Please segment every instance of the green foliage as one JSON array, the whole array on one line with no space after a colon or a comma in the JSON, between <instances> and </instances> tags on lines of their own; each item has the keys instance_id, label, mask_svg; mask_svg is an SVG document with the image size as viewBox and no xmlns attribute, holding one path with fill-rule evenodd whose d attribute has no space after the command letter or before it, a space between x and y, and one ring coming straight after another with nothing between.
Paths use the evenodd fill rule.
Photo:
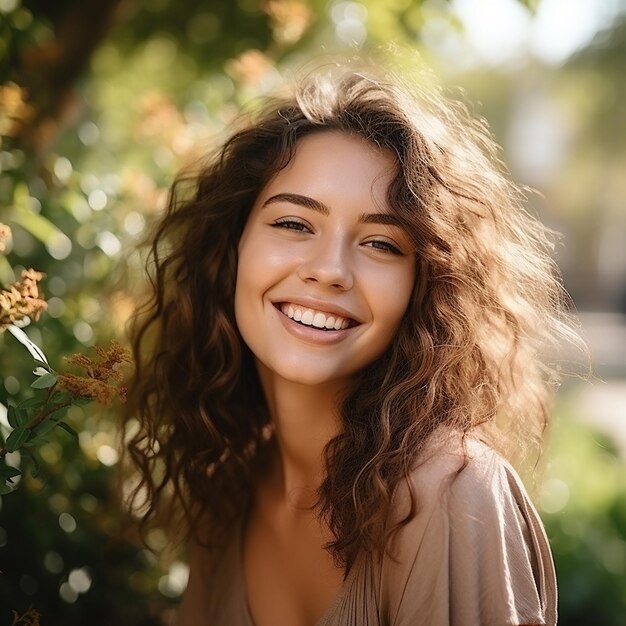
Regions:
<instances>
[{"instance_id":1,"label":"green foliage","mask_svg":"<svg viewBox=\"0 0 626 626\"><path fill-rule=\"evenodd\" d=\"M16 405L9 402L7 408L7 421L11 430L6 438L2 435L2 444L0 448L0 495L10 493L16 484L15 479L23 473L20 468L7 464L7 455L24 452L23 448L35 448L48 441L46 436L57 426L77 436L72 428L62 420L68 407L72 405L77 397L66 391L55 389L57 385L57 376L55 371L49 368L45 355L19 328L9 327L11 331L27 348L36 358L37 368L35 372L37 376L30 388L46 392L22 401ZM40 469L34 449L27 453L31 463L32 473L36 475Z\"/></svg>"},{"instance_id":2,"label":"green foliage","mask_svg":"<svg viewBox=\"0 0 626 626\"><path fill-rule=\"evenodd\" d=\"M552 486L552 494L545 494L541 500L551 512L544 511L542 515L553 551L559 584L559 623L564 625L599 624L606 626L622 626L626 608L626 482L624 478L624 460L606 437L577 421L578 411L572 400L566 400L559 412L563 414L551 436L552 446L550 452L551 466L546 487ZM552 506L556 497L557 507Z\"/></svg>"}]
</instances>

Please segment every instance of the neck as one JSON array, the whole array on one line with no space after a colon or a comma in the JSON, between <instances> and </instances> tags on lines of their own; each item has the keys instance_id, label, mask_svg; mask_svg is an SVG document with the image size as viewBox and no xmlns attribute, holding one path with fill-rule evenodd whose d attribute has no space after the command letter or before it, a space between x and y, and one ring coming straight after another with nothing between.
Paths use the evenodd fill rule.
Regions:
<instances>
[{"instance_id":1,"label":"neck","mask_svg":"<svg viewBox=\"0 0 626 626\"><path fill-rule=\"evenodd\" d=\"M301 504L312 504L316 499L316 491L325 477L323 451L328 442L340 432L341 427L338 412L339 403L345 388L345 383L333 383L312 386L295 383L268 375L261 366L259 370L261 382L266 398L274 430L275 454L270 480L275 493L286 500Z\"/></svg>"}]
</instances>

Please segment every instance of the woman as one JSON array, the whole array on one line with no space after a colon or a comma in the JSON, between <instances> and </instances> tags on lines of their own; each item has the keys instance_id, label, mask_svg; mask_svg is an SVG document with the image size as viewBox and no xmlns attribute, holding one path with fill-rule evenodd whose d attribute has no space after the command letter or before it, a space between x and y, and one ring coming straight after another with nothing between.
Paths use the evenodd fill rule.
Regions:
<instances>
[{"instance_id":1,"label":"woman","mask_svg":"<svg viewBox=\"0 0 626 626\"><path fill-rule=\"evenodd\" d=\"M179 625L239 626L555 624L556 616L555 572L543 527L515 471L503 457L539 441L545 426L550 370L540 357L546 345L571 335L562 313L563 292L550 259L546 230L520 207L518 191L499 170L495 147L482 126L435 94L414 94L392 81L352 71L310 76L291 96L267 102L195 175L179 182L153 240L153 296L134 328L137 371L131 388L127 424L134 423L128 451L143 475L136 494L147 494L146 523L163 516L171 529L187 531L190 539L190 580L180 610ZM192 196L181 199L180 188L191 182Z\"/></svg>"}]
</instances>

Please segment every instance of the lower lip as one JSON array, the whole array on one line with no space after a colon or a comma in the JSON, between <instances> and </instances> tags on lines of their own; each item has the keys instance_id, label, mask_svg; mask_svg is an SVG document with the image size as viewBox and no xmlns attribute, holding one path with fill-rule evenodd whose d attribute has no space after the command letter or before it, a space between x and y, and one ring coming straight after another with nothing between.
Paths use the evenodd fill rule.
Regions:
<instances>
[{"instance_id":1,"label":"lower lip","mask_svg":"<svg viewBox=\"0 0 626 626\"><path fill-rule=\"evenodd\" d=\"M293 320L286 315L279 309L274 307L281 322L288 332L294 336L309 343L320 345L332 345L340 342L347 338L358 326L355 326L340 330L325 330L319 329L313 326L307 326Z\"/></svg>"}]
</instances>

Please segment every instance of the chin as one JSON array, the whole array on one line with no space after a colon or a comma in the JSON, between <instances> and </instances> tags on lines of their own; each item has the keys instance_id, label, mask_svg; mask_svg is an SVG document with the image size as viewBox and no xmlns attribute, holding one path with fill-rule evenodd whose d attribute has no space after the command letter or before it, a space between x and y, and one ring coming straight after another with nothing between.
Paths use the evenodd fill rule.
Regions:
<instances>
[{"instance_id":1,"label":"chin","mask_svg":"<svg viewBox=\"0 0 626 626\"><path fill-rule=\"evenodd\" d=\"M273 381L276 383L281 380L292 384L312 387L317 386L347 384L354 373L346 371L338 371L334 369L326 367L312 367L309 361L308 366L304 366L300 363L294 364L269 365L265 364L261 366L261 375L269 381Z\"/></svg>"}]
</instances>

